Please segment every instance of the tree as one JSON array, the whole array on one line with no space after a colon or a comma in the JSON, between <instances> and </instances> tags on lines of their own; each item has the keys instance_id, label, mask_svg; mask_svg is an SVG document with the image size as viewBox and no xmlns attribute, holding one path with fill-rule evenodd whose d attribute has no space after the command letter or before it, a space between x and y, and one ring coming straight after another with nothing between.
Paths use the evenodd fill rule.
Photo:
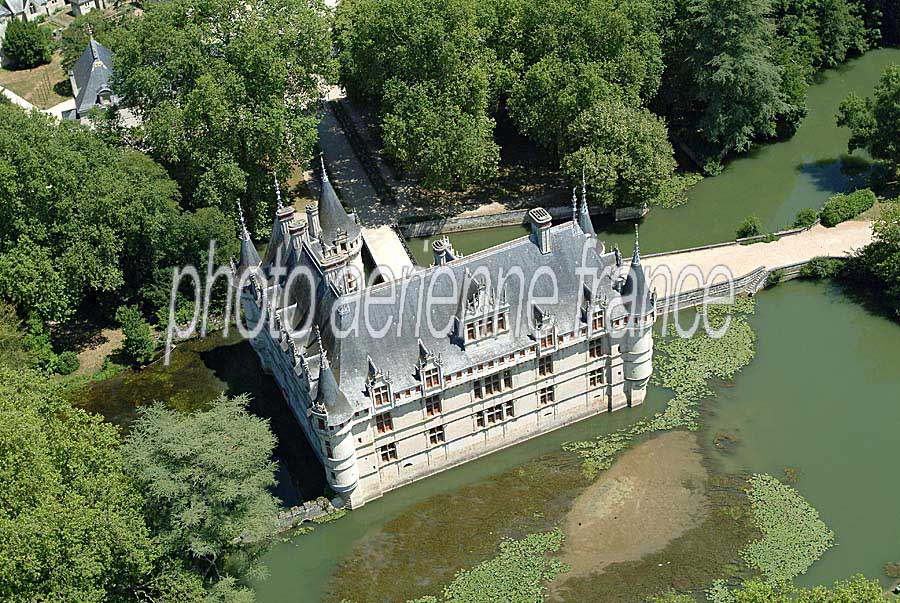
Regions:
<instances>
[{"instance_id":1,"label":"tree","mask_svg":"<svg viewBox=\"0 0 900 603\"><path fill-rule=\"evenodd\" d=\"M116 90L144 122L136 143L163 164L180 186L185 208L216 207L233 216L239 198L252 220L267 220L274 203L273 174L286 181L293 168L310 160L317 137L318 109L324 85L331 80L333 69L327 8L320 0L178 0L150 4L142 17L130 23L128 33L116 47Z\"/></svg>"},{"instance_id":2,"label":"tree","mask_svg":"<svg viewBox=\"0 0 900 603\"><path fill-rule=\"evenodd\" d=\"M384 116L383 129L386 154L406 173L417 176L425 187L464 186L495 175L499 158L499 148L493 139L494 120L482 112L470 114L448 99L430 83L420 84L410 87L396 81L388 92L385 103L389 108Z\"/></svg>"},{"instance_id":3,"label":"tree","mask_svg":"<svg viewBox=\"0 0 900 603\"><path fill-rule=\"evenodd\" d=\"M762 225L759 217L755 215L751 215L744 219L736 230L736 237L740 239L758 236L762 234Z\"/></svg>"},{"instance_id":4,"label":"tree","mask_svg":"<svg viewBox=\"0 0 900 603\"><path fill-rule=\"evenodd\" d=\"M567 149L562 161L563 171L571 182L578 182L583 170L590 193L590 198L605 207L641 206L655 201L663 192L666 184L673 175L676 165L664 122L646 109L634 109L618 100L597 102L577 118L567 131L566 141Z\"/></svg>"},{"instance_id":5,"label":"tree","mask_svg":"<svg viewBox=\"0 0 900 603\"><path fill-rule=\"evenodd\" d=\"M851 153L857 149L866 149L874 158L887 161L895 170L900 162L900 65L891 65L883 73L872 97L864 99L854 93L850 94L840 105L837 118L837 125L850 128L851 136L848 148Z\"/></svg>"},{"instance_id":6,"label":"tree","mask_svg":"<svg viewBox=\"0 0 900 603\"><path fill-rule=\"evenodd\" d=\"M88 46L89 37L88 33L89 29L96 40L115 52L120 40L128 34L129 19L118 15L110 15L103 11L93 11L77 16L61 34L59 44L62 57L62 65L64 70L69 71Z\"/></svg>"},{"instance_id":7,"label":"tree","mask_svg":"<svg viewBox=\"0 0 900 603\"><path fill-rule=\"evenodd\" d=\"M254 573L259 556L276 530L277 501L267 489L275 484L275 466L270 457L276 443L266 421L250 415L246 409L247 397L228 399L223 396L207 410L190 415L183 415L158 405L142 409L123 450L126 469L143 493L149 524L166 551L191 563L206 577L211 579L246 578Z\"/></svg>"},{"instance_id":8,"label":"tree","mask_svg":"<svg viewBox=\"0 0 900 603\"><path fill-rule=\"evenodd\" d=\"M88 304L94 318L110 318L121 303L138 303L148 314L167 303L172 275L171 266L204 262L210 239L217 239L219 262L236 253L235 225L214 208L192 213L180 211L178 188L161 167L143 153L110 146L89 129L67 122L57 122L37 112L26 113L10 105L0 105L0 298L14 304L23 317L35 310L44 321L66 321Z\"/></svg>"},{"instance_id":9,"label":"tree","mask_svg":"<svg viewBox=\"0 0 900 603\"><path fill-rule=\"evenodd\" d=\"M139 365L144 365L153 360L156 346L149 324L144 319L137 307L133 306L121 306L116 313L116 319L123 331L124 338L123 351L126 357L132 362Z\"/></svg>"},{"instance_id":10,"label":"tree","mask_svg":"<svg viewBox=\"0 0 900 603\"><path fill-rule=\"evenodd\" d=\"M745 152L755 139L775 136L778 116L789 109L780 92L782 73L773 60L771 49L774 42L770 0L692 0L689 9L694 51L688 56L693 76L693 85L688 94L703 108L697 125L700 135L711 147L713 157L721 160L730 152Z\"/></svg>"},{"instance_id":11,"label":"tree","mask_svg":"<svg viewBox=\"0 0 900 603\"><path fill-rule=\"evenodd\" d=\"M49 29L39 26L36 22L15 18L9 22L6 30L3 45L4 51L14 64L22 68L32 68L44 64L49 63L52 57L52 51Z\"/></svg>"}]
</instances>

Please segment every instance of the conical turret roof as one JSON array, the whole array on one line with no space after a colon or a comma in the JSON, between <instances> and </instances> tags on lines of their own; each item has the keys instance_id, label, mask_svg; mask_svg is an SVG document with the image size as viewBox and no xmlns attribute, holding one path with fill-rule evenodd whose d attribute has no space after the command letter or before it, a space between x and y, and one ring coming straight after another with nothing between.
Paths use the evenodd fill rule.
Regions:
<instances>
[{"instance_id":1,"label":"conical turret roof","mask_svg":"<svg viewBox=\"0 0 900 603\"><path fill-rule=\"evenodd\" d=\"M326 411L329 425L337 425L346 422L353 414L353 407L340 388L324 349L321 349L321 359L316 400L317 405L321 405Z\"/></svg>"},{"instance_id":2,"label":"conical turret roof","mask_svg":"<svg viewBox=\"0 0 900 603\"><path fill-rule=\"evenodd\" d=\"M246 227L242 210L240 203L238 203L238 207L241 230L240 238L241 242L240 253L240 261L239 268L241 273L248 269L252 270L257 268L261 265L262 261Z\"/></svg>"},{"instance_id":3,"label":"conical turret roof","mask_svg":"<svg viewBox=\"0 0 900 603\"><path fill-rule=\"evenodd\" d=\"M320 226L321 228L320 239L327 243L332 242L340 232L346 233L350 241L355 240L360 234L360 227L347 213L342 206L332 185L329 180L322 160L321 172L322 185L318 205Z\"/></svg>"}]
</instances>

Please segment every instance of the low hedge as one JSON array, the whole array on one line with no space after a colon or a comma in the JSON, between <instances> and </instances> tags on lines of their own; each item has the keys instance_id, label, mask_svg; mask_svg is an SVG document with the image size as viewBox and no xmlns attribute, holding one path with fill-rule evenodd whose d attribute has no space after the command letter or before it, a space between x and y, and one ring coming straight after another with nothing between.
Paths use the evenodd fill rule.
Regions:
<instances>
[{"instance_id":1,"label":"low hedge","mask_svg":"<svg viewBox=\"0 0 900 603\"><path fill-rule=\"evenodd\" d=\"M821 223L827 227L831 227L855 217L873 207L876 201L876 195L869 189L861 189L849 194L839 194L834 196L826 203L821 212Z\"/></svg>"}]
</instances>

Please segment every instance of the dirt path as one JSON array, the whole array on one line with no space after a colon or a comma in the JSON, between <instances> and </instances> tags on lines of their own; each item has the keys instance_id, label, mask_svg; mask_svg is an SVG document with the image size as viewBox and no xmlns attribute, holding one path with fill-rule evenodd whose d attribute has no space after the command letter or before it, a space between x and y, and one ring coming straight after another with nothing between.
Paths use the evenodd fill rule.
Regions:
<instances>
[{"instance_id":1,"label":"dirt path","mask_svg":"<svg viewBox=\"0 0 900 603\"><path fill-rule=\"evenodd\" d=\"M575 501L563 524L567 539L561 554L561 559L571 567L571 571L562 575L551 587L552 593L568 579L600 572L610 564L641 559L646 555L663 549L668 543L700 524L707 515L708 510L704 487L708 474L702 465L696 435L679 431L662 434L628 451Z\"/></svg>"}]
</instances>

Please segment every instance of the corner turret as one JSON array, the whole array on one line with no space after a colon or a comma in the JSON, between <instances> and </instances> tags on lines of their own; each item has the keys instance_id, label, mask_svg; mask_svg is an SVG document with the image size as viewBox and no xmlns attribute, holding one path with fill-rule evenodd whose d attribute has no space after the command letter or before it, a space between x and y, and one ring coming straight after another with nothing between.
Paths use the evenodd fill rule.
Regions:
<instances>
[{"instance_id":1,"label":"corner turret","mask_svg":"<svg viewBox=\"0 0 900 603\"><path fill-rule=\"evenodd\" d=\"M629 313L626 333L621 348L623 357L626 395L630 407L643 403L646 393L646 387L652 373L652 356L653 350L652 331L655 320L655 296L650 292L640 260L638 230L636 225L635 230L635 245L629 270L621 293L623 301Z\"/></svg>"}]
</instances>

